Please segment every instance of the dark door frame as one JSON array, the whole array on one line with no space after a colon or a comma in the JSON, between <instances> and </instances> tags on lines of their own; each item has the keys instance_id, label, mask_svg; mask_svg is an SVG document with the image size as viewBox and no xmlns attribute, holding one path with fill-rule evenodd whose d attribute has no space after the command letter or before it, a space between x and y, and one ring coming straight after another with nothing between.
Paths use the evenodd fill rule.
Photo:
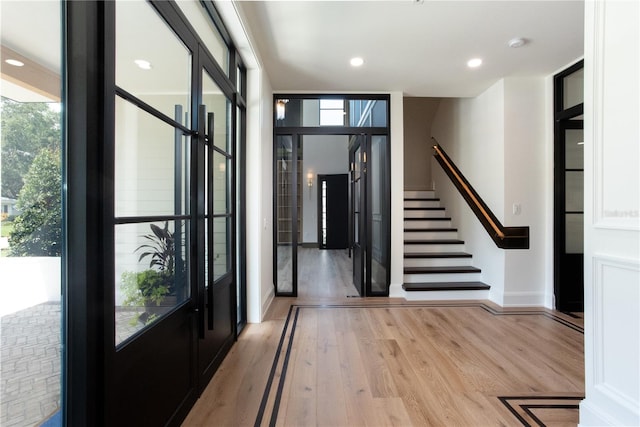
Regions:
<instances>
[{"instance_id":1,"label":"dark door frame","mask_svg":"<svg viewBox=\"0 0 640 427\"><path fill-rule=\"evenodd\" d=\"M321 249L348 249L348 222L349 186L349 174L318 174L317 177L318 188L317 195L317 227L318 231L317 233L318 247ZM346 193L347 199L345 202L345 206L347 210L346 216L348 221L344 224L345 226L344 235L346 238L345 248L327 248L327 244L322 242L322 218L323 220L322 201L323 195L322 193L323 183L335 177L343 177L346 185Z\"/></svg>"},{"instance_id":2,"label":"dark door frame","mask_svg":"<svg viewBox=\"0 0 640 427\"><path fill-rule=\"evenodd\" d=\"M174 394L171 385L162 381L163 372L172 367L151 370L150 359L136 352L150 350L148 340L139 340L148 334L155 343L151 353L167 350L175 343L167 342L163 331L169 328L190 346L190 361L186 369L193 374L182 380L190 388L177 405L154 411L147 411L145 422L160 425L179 425L198 397L198 386L196 352L198 307L195 289L200 276L195 267L203 265L195 247L196 239L191 238L192 268L191 298L174 309L173 313L184 313L186 322L176 322L171 314L125 345L123 350L136 354L128 361L118 361L115 344L114 205L115 96L138 102L123 91L116 93L115 78L115 2L61 2L63 10L64 49L62 78L63 120L63 178L65 185L63 196L63 323L63 425L123 425L134 422L134 418L122 417L122 409L117 407L119 388L126 386L118 380L118 364L129 365L126 369L145 371L159 380L158 384L146 384L133 403L143 407L152 404L161 409L164 401L156 396ZM239 108L240 122L244 125L246 75L240 77L242 88L240 93L236 92L236 72L246 72L211 2L205 1L204 6L212 15L231 51L228 75L218 68L216 78L225 94L234 102L233 115ZM191 51L194 58L192 70L196 70L198 45L204 45L175 2L149 1L152 6ZM193 181L191 207L203 204L203 181ZM235 298L230 309L238 320L233 322L235 336L247 317L237 316ZM233 140L244 144L244 130L233 125ZM241 189L239 209L235 211L238 220L244 221L244 197ZM197 147L194 131L177 126L184 134L192 136L191 147ZM194 231L198 209L192 209L189 214ZM192 97L191 112L196 115L198 100ZM244 265L233 270L244 277ZM199 90L197 82L192 84L192 92L196 94ZM243 286L233 289L233 295L244 290ZM242 156L238 170L244 170ZM238 178L242 189L245 179ZM234 232L245 227L242 222Z\"/></svg>"},{"instance_id":3,"label":"dark door frame","mask_svg":"<svg viewBox=\"0 0 640 427\"><path fill-rule=\"evenodd\" d=\"M384 190L388 196L385 205L386 219L385 232L390 233L390 178L390 95L371 94L274 94L273 98L274 112L273 122L274 126L274 141L273 170L277 172L277 136L289 135L293 137L294 156L297 155L297 141L300 135L365 135L366 141L371 141L372 136L382 135L386 137L385 181ZM387 104L386 119L387 127L319 126L306 127L300 125L299 111L293 111L294 122L298 122L293 126L286 126L278 122L276 104L281 99L298 102L305 99L344 99L348 105L348 100L384 100ZM277 209L277 177L274 171L273 178L273 219L273 284L276 296L288 296L297 297L297 251L294 250L292 255L293 259L293 292L282 293L278 290L277 223L278 214ZM390 235L386 242L387 247L385 251L387 268L386 273L386 288L384 292L372 292L370 274L371 270L370 247L367 247L367 254L364 269L368 278L365 282L363 296L388 296L390 280ZM372 228L370 214L367 214L365 225L366 234L370 235ZM294 217L292 233L297 240L297 222ZM365 147L365 157L370 158L370 143L366 142ZM298 180L299 174L294 173L294 179ZM364 185L370 193L370 185ZM366 199L371 200L369 192ZM370 212L370 206L367 206L367 212ZM297 215L295 208L293 214ZM296 240L294 248L298 245Z\"/></svg>"},{"instance_id":4,"label":"dark door frame","mask_svg":"<svg viewBox=\"0 0 640 427\"><path fill-rule=\"evenodd\" d=\"M564 79L584 67L584 61L582 60L554 76L554 230L554 292L556 309L567 312L571 311L580 312L584 310L584 294L571 296L569 280L575 282L570 286L576 287L579 280L583 289L583 255L574 254L570 256L565 253L566 245L565 206L566 201L565 176L565 129L583 129L583 121L580 119L584 111L584 103L578 103L577 105L565 107L564 102ZM572 266L572 273L566 270Z\"/></svg>"}]
</instances>

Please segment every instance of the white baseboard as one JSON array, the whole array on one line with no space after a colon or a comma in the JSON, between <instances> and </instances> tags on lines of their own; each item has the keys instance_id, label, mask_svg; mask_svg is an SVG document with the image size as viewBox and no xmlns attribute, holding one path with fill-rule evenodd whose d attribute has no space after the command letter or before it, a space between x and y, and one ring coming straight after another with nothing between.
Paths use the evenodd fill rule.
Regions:
<instances>
[{"instance_id":1,"label":"white baseboard","mask_svg":"<svg viewBox=\"0 0 640 427\"><path fill-rule=\"evenodd\" d=\"M262 308L260 316L260 323L263 321L266 313L269 308L275 297L275 292L273 287L270 287L270 288L266 296L263 300Z\"/></svg>"},{"instance_id":2,"label":"white baseboard","mask_svg":"<svg viewBox=\"0 0 640 427\"><path fill-rule=\"evenodd\" d=\"M502 300L502 304L499 304L505 307L545 307L545 294L538 292L508 292L503 294Z\"/></svg>"}]
</instances>

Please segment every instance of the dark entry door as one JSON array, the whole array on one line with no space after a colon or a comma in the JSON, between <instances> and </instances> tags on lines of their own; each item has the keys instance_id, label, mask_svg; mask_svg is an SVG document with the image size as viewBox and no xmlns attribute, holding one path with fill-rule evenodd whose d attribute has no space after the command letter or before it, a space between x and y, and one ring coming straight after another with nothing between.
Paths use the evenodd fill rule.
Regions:
<instances>
[{"instance_id":1,"label":"dark entry door","mask_svg":"<svg viewBox=\"0 0 640 427\"><path fill-rule=\"evenodd\" d=\"M555 268L556 278L555 283L556 309L563 311L583 311L584 291L584 281L583 230L584 218L583 185L584 179L583 120L563 120L558 122L556 132L557 132L555 153Z\"/></svg>"},{"instance_id":2,"label":"dark entry door","mask_svg":"<svg viewBox=\"0 0 640 427\"><path fill-rule=\"evenodd\" d=\"M361 296L364 296L366 248L366 217L365 213L366 201L366 169L365 158L364 135L356 135L351 138L349 153L351 169L351 173L350 228L350 241L353 257L353 283Z\"/></svg>"},{"instance_id":3,"label":"dark entry door","mask_svg":"<svg viewBox=\"0 0 640 427\"><path fill-rule=\"evenodd\" d=\"M204 257L204 274L199 277L199 322L198 361L199 387L201 391L205 387L233 343L235 338L234 329L235 318L233 310L235 305L234 250L235 243L233 205L235 189L233 185L234 152L233 147L233 130L231 126L232 103L216 83L213 76L216 71L212 61L201 49L200 53L201 71L201 103L199 115L199 135L206 135L203 148L207 154L203 156L204 164L204 239L198 235L199 244Z\"/></svg>"},{"instance_id":4,"label":"dark entry door","mask_svg":"<svg viewBox=\"0 0 640 427\"><path fill-rule=\"evenodd\" d=\"M348 205L349 183L347 174L338 174L336 175L318 175L318 183L319 187L318 196L318 231L319 247L322 249L346 249L348 245Z\"/></svg>"}]
</instances>

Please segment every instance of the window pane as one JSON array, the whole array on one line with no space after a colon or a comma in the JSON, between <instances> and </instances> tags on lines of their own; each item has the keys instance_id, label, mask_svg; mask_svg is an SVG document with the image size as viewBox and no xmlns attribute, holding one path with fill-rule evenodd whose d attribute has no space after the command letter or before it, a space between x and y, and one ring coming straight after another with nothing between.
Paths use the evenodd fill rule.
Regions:
<instances>
[{"instance_id":1,"label":"window pane","mask_svg":"<svg viewBox=\"0 0 640 427\"><path fill-rule=\"evenodd\" d=\"M336 100L328 99L320 99L320 109L337 109L344 110L344 100L340 99Z\"/></svg>"},{"instance_id":2,"label":"window pane","mask_svg":"<svg viewBox=\"0 0 640 427\"><path fill-rule=\"evenodd\" d=\"M350 126L355 127L387 127L387 100L349 100L349 106Z\"/></svg>"},{"instance_id":3,"label":"window pane","mask_svg":"<svg viewBox=\"0 0 640 427\"><path fill-rule=\"evenodd\" d=\"M320 126L344 126L344 120L345 114L343 110L326 110L320 109Z\"/></svg>"},{"instance_id":4,"label":"window pane","mask_svg":"<svg viewBox=\"0 0 640 427\"><path fill-rule=\"evenodd\" d=\"M149 215L161 215L184 214L188 212L188 187L189 138L180 132L176 142L176 129L168 125L123 99L116 97L116 108L115 193L115 213L117 217Z\"/></svg>"},{"instance_id":5,"label":"window pane","mask_svg":"<svg viewBox=\"0 0 640 427\"><path fill-rule=\"evenodd\" d=\"M583 253L584 239L584 214L566 214L565 219L565 247L566 253L571 253L578 254Z\"/></svg>"},{"instance_id":6,"label":"window pane","mask_svg":"<svg viewBox=\"0 0 640 427\"><path fill-rule=\"evenodd\" d=\"M583 196L584 192L583 177L584 173L575 171L567 171L565 176L566 182L565 187L566 191L565 196L566 203L565 210L569 212L583 212Z\"/></svg>"},{"instance_id":7,"label":"window pane","mask_svg":"<svg viewBox=\"0 0 640 427\"><path fill-rule=\"evenodd\" d=\"M565 169L583 169L584 165L584 144L583 129L567 129L565 132L565 154L566 158L565 165Z\"/></svg>"},{"instance_id":8,"label":"window pane","mask_svg":"<svg viewBox=\"0 0 640 427\"><path fill-rule=\"evenodd\" d=\"M198 34L203 41L205 46L216 60L218 64L228 76L229 71L229 50L227 46L204 6L200 1L188 0L177 0L178 5Z\"/></svg>"},{"instance_id":9,"label":"window pane","mask_svg":"<svg viewBox=\"0 0 640 427\"><path fill-rule=\"evenodd\" d=\"M277 247L277 292L292 292L292 280L293 271L292 264L293 248L292 244L293 240L293 210L296 205L293 196L293 186L294 182L293 178L292 145L292 135L285 135L281 136L277 136L276 163L276 177L277 181L276 196L276 209L277 215L276 219Z\"/></svg>"},{"instance_id":10,"label":"window pane","mask_svg":"<svg viewBox=\"0 0 640 427\"><path fill-rule=\"evenodd\" d=\"M230 164L225 156L217 152L214 152L214 161L213 159L214 166L212 170L214 183L213 187L214 209L214 214L227 213L229 206L228 202L230 190L230 182L229 178L232 172L228 169Z\"/></svg>"},{"instance_id":11,"label":"window pane","mask_svg":"<svg viewBox=\"0 0 640 427\"><path fill-rule=\"evenodd\" d=\"M229 228L232 220L228 217L219 217L213 219L214 235L213 237L214 241L213 253L214 270L213 279L214 281L230 271L231 252L230 251Z\"/></svg>"},{"instance_id":12,"label":"window pane","mask_svg":"<svg viewBox=\"0 0 640 427\"><path fill-rule=\"evenodd\" d=\"M214 113L214 145L220 148L227 153L231 153L232 144L231 137L231 103L222 92L208 73L203 70L203 103L207 108L207 113Z\"/></svg>"},{"instance_id":13,"label":"window pane","mask_svg":"<svg viewBox=\"0 0 640 427\"><path fill-rule=\"evenodd\" d=\"M584 89L584 69L582 68L563 78L563 109L567 109L583 102L584 96L583 97Z\"/></svg>"},{"instance_id":14,"label":"window pane","mask_svg":"<svg viewBox=\"0 0 640 427\"><path fill-rule=\"evenodd\" d=\"M184 124L184 114L188 114L190 106L191 54L181 41L169 28L149 3L142 1L118 1L116 5L116 85L134 95L168 116L174 118L176 104L183 107L183 116L178 121ZM140 28L143 21L145 28ZM162 45L162 49L154 48Z\"/></svg>"},{"instance_id":15,"label":"window pane","mask_svg":"<svg viewBox=\"0 0 640 427\"><path fill-rule=\"evenodd\" d=\"M61 166L65 154L62 142L64 124L61 120L60 83L62 42L60 1L34 2L1 1L2 61L13 59L24 63L20 68L3 62L0 86L0 180L1 184L0 233L0 426L38 426L49 421L53 425L61 425L60 411L63 395L60 378L62 362L61 324L62 320L61 301L62 266L64 259L62 224L63 213L61 197L63 185Z\"/></svg>"},{"instance_id":16,"label":"window pane","mask_svg":"<svg viewBox=\"0 0 640 427\"><path fill-rule=\"evenodd\" d=\"M372 188L371 195L371 221L372 225L371 248L371 290L375 293L386 293L387 285L387 255L388 237L385 226L387 222L385 217L387 209L386 208L387 203L386 194L382 189L385 189L386 167L386 136L372 136L371 143L371 159L369 163L368 171L370 175Z\"/></svg>"},{"instance_id":17,"label":"window pane","mask_svg":"<svg viewBox=\"0 0 640 427\"><path fill-rule=\"evenodd\" d=\"M155 322L189 297L189 291L185 237L188 233L189 222L180 220L159 222L117 225L115 229L115 260L116 330L115 345L119 344L129 337Z\"/></svg>"}]
</instances>

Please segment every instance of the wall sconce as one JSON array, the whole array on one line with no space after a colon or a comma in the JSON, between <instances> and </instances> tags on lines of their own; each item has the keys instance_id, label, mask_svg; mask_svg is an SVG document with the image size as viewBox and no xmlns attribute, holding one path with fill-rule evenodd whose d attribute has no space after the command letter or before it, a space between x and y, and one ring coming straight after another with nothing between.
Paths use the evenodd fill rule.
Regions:
<instances>
[{"instance_id":1,"label":"wall sconce","mask_svg":"<svg viewBox=\"0 0 640 427\"><path fill-rule=\"evenodd\" d=\"M313 185L313 176L312 172L309 172L307 175L307 184L310 189Z\"/></svg>"},{"instance_id":2,"label":"wall sconce","mask_svg":"<svg viewBox=\"0 0 640 427\"><path fill-rule=\"evenodd\" d=\"M276 119L279 120L283 120L285 117L285 107L287 102L288 104L289 100L287 99L278 99L276 102Z\"/></svg>"}]
</instances>

